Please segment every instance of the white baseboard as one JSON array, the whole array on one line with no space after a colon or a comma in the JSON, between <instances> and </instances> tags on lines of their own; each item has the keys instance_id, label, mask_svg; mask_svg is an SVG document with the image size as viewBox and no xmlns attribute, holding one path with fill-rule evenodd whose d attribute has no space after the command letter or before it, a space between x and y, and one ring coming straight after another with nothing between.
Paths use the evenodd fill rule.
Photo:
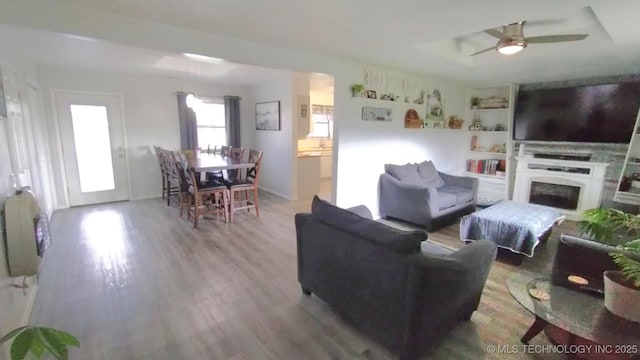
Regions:
<instances>
[{"instance_id":1,"label":"white baseboard","mask_svg":"<svg viewBox=\"0 0 640 360\"><path fill-rule=\"evenodd\" d=\"M286 199L292 201L297 199L292 198L291 196L282 194L276 191L274 191L270 189L262 187L259 187L259 190L271 193L272 194Z\"/></svg>"}]
</instances>

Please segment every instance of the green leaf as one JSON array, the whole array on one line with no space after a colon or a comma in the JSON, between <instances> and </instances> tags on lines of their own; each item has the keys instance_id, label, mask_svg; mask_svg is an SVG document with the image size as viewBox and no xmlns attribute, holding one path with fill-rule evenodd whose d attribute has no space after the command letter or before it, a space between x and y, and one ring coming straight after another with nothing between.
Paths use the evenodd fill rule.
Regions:
<instances>
[{"instance_id":1,"label":"green leaf","mask_svg":"<svg viewBox=\"0 0 640 360\"><path fill-rule=\"evenodd\" d=\"M54 334L59 338L62 343L68 346L72 346L79 347L80 345L79 341L77 338L70 334L66 332L59 330L45 327L41 327L40 329L46 332L50 332Z\"/></svg>"},{"instance_id":2,"label":"green leaf","mask_svg":"<svg viewBox=\"0 0 640 360\"><path fill-rule=\"evenodd\" d=\"M12 338L24 330L27 329L27 326L22 326L11 331L5 335L1 338L0 339L0 344L1 344Z\"/></svg>"},{"instance_id":3,"label":"green leaf","mask_svg":"<svg viewBox=\"0 0 640 360\"><path fill-rule=\"evenodd\" d=\"M54 332L48 331L44 328L35 328L36 333L43 346L57 359L61 359L62 356L61 351L65 349L66 347Z\"/></svg>"},{"instance_id":4,"label":"green leaf","mask_svg":"<svg viewBox=\"0 0 640 360\"><path fill-rule=\"evenodd\" d=\"M29 352L32 341L35 335L35 331L31 328L28 328L23 330L20 334L16 336L13 342L10 350L11 358L13 360L23 360L28 352Z\"/></svg>"},{"instance_id":5,"label":"green leaf","mask_svg":"<svg viewBox=\"0 0 640 360\"><path fill-rule=\"evenodd\" d=\"M43 356L45 352L45 348L44 346L37 336L34 336L31 342L30 347L30 352L33 356L33 358L37 359L41 359Z\"/></svg>"}]
</instances>

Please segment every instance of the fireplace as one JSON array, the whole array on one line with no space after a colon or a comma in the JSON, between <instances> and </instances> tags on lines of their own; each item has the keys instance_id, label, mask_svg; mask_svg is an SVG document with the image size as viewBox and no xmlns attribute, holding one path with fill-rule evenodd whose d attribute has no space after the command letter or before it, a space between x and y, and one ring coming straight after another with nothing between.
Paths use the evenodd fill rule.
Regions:
<instances>
[{"instance_id":1,"label":"fireplace","mask_svg":"<svg viewBox=\"0 0 640 360\"><path fill-rule=\"evenodd\" d=\"M535 181L532 180L529 193L529 203L544 205L557 208L569 210L577 210L580 197L581 186L577 186Z\"/></svg>"},{"instance_id":2,"label":"fireplace","mask_svg":"<svg viewBox=\"0 0 640 360\"><path fill-rule=\"evenodd\" d=\"M606 169L609 164L586 161L560 160L522 156L517 158L517 165L513 196L513 201L538 204L556 208L569 219L581 220L581 214L584 210L599 206Z\"/></svg>"}]
</instances>

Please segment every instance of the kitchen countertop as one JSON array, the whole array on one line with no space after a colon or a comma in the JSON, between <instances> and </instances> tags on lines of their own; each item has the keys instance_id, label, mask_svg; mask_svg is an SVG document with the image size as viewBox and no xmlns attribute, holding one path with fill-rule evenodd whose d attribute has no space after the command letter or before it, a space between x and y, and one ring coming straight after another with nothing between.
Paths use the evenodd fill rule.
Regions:
<instances>
[{"instance_id":1,"label":"kitchen countertop","mask_svg":"<svg viewBox=\"0 0 640 360\"><path fill-rule=\"evenodd\" d=\"M298 149L297 153L297 157L312 157L331 156L332 154L332 148L305 148L301 149Z\"/></svg>"}]
</instances>

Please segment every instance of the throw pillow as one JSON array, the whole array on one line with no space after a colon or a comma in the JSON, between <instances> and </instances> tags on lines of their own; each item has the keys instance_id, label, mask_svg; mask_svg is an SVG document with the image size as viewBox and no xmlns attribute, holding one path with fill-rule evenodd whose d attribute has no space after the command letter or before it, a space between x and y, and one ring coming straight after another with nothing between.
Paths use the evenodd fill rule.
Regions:
<instances>
[{"instance_id":1,"label":"throw pillow","mask_svg":"<svg viewBox=\"0 0 640 360\"><path fill-rule=\"evenodd\" d=\"M425 161L417 165L418 174L422 180L427 186L439 188L445 185L444 181L437 171L432 161Z\"/></svg>"},{"instance_id":2,"label":"throw pillow","mask_svg":"<svg viewBox=\"0 0 640 360\"><path fill-rule=\"evenodd\" d=\"M424 181L420 176L418 172L418 164L413 164L408 163L404 165L386 164L385 167L385 171L392 176L401 182L413 185L424 185Z\"/></svg>"}]
</instances>

